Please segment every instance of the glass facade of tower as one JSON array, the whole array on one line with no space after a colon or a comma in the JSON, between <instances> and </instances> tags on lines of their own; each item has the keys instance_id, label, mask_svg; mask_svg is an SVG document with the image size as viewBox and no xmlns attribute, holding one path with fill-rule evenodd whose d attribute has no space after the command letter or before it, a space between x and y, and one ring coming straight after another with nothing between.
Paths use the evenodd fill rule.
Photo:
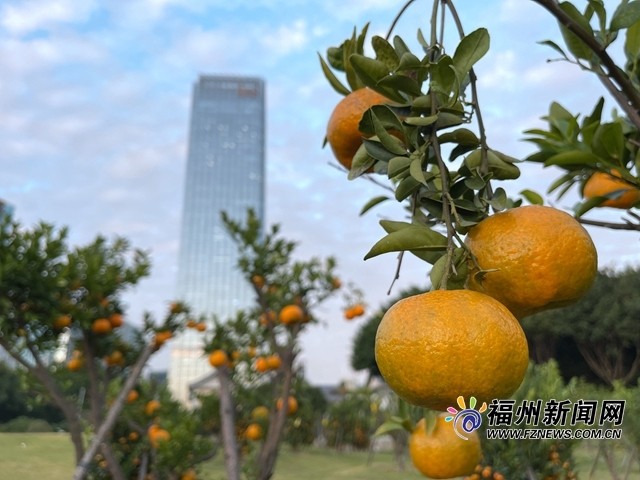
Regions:
<instances>
[{"instance_id":1,"label":"glass facade of tower","mask_svg":"<svg viewBox=\"0 0 640 480\"><path fill-rule=\"evenodd\" d=\"M264 83L260 78L201 76L194 86L192 104L178 269L177 297L188 303L196 315L215 316L223 320L234 316L238 309L248 306L253 301L253 293L249 284L237 269L237 248L222 224L221 211L227 212L231 218L242 221L246 218L247 208L252 207L260 219L264 218L265 130L265 106ZM176 398L186 403L189 398L188 385L213 372L202 352L203 335L199 332L189 329L173 342L169 370L169 387Z\"/></svg>"}]
</instances>

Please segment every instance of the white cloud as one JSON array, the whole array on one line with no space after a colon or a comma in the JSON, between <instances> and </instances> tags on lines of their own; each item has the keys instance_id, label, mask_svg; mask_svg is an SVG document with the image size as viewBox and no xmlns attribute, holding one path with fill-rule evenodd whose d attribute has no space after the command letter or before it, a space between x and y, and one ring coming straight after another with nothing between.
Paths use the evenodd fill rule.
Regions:
<instances>
[{"instance_id":1,"label":"white cloud","mask_svg":"<svg viewBox=\"0 0 640 480\"><path fill-rule=\"evenodd\" d=\"M53 26L64 23L85 20L93 10L95 3L91 0L30 0L11 4L5 4L0 11L0 25L11 33L20 35L43 29L47 29Z\"/></svg>"},{"instance_id":2,"label":"white cloud","mask_svg":"<svg viewBox=\"0 0 640 480\"><path fill-rule=\"evenodd\" d=\"M308 43L308 30L306 20L298 19L291 25L282 25L270 33L262 35L259 37L266 50L270 55L283 56L295 51L301 50Z\"/></svg>"}]
</instances>

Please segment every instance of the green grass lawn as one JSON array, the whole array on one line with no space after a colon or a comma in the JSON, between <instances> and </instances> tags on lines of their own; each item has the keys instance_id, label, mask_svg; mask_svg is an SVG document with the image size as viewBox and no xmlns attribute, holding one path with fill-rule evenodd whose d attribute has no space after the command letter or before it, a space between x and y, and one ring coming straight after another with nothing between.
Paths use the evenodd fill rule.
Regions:
<instances>
[{"instance_id":1,"label":"green grass lawn","mask_svg":"<svg viewBox=\"0 0 640 480\"><path fill-rule=\"evenodd\" d=\"M370 459L368 452L355 452L343 453L325 449L304 449L297 452L284 449L277 465L277 470L274 480L331 480L335 479L370 480L407 480L423 478L413 468L409 461L405 471L398 470L390 452L377 452ZM66 434L50 433L0 433L0 479L15 480L70 480L73 469L73 452L71 442ZM577 468L580 480L606 480L611 478L603 459L599 461L593 476L589 476L596 452L595 444L591 443L580 447L576 453ZM215 459L201 466L203 480L224 480L225 476L221 452ZM640 468L636 461L627 480L640 480ZM622 462L622 451L616 461Z\"/></svg>"}]
</instances>

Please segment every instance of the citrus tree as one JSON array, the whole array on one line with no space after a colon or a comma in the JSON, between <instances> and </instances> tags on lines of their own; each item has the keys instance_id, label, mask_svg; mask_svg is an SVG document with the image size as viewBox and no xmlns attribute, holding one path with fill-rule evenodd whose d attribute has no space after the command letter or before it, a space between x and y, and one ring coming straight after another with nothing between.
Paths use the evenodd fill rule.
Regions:
<instances>
[{"instance_id":1,"label":"citrus tree","mask_svg":"<svg viewBox=\"0 0 640 480\"><path fill-rule=\"evenodd\" d=\"M364 259L398 251L399 265L408 252L429 264L430 290L398 301L385 312L377 329L374 348L376 363L384 380L405 401L429 410L444 411L469 399L471 409L495 398L509 398L523 382L528 366L528 345L520 320L532 314L576 302L589 290L597 274L597 251L588 233L571 214L541 204L541 196L524 189L518 198L509 198L501 184L519 177L518 161L487 142L474 66L489 51L489 32L483 28L466 33L453 2L436 0L433 5L426 35L418 31L419 53L414 53L400 35L391 36L399 18L414 2L406 2L386 36L372 36L370 55L365 47L367 26L321 56L320 64L330 84L345 98L338 102L328 122L326 140L339 164L347 170L347 179L369 177L387 192L366 203L361 214L383 202L396 200L405 206L405 218L379 222L386 233L365 255ZM453 415L438 417L430 413L428 425L400 418L381 428L385 432L397 427L411 430L410 451L415 466L425 475L440 479L473 474L482 456L473 427L466 441L452 433ZM444 30L452 26L461 38L453 48L444 44ZM539 1L542 5L554 4L554 10L573 10L569 2ZM577 34L563 22L568 41L573 42ZM588 8L599 14L601 2L591 1ZM537 471L522 472L522 478L535 478ZM605 68L605 74L619 75L610 69Z\"/></svg>"},{"instance_id":2,"label":"citrus tree","mask_svg":"<svg viewBox=\"0 0 640 480\"><path fill-rule=\"evenodd\" d=\"M150 263L146 252L132 249L124 238L116 238L111 242L102 236L85 246L70 248L67 241L67 229L41 223L28 230L9 217L4 217L0 226L0 346L38 381L64 416L74 447L77 467L73 478L84 478L98 453L103 461L102 466L114 480L127 478L132 474L123 468L121 455L115 447L112 432L149 359L186 321L187 310L182 305L172 304L161 322L157 324L146 314L141 328L135 328L125 321L122 294L136 284L149 273ZM67 388L75 375L82 379L83 391L71 396Z\"/></svg>"},{"instance_id":3,"label":"citrus tree","mask_svg":"<svg viewBox=\"0 0 640 480\"><path fill-rule=\"evenodd\" d=\"M220 429L223 442L227 479L238 479L243 468L251 478L267 479L272 477L283 435L289 422L291 429L301 428L304 417L297 414L300 407L296 389L297 378L300 334L318 321L313 314L314 308L336 292L342 286L335 274L335 261L331 258L326 259L294 260L293 256L296 244L282 237L276 224L264 233L260 221L250 209L245 222L239 222L223 214L224 225L238 246L239 256L238 266L253 287L256 301L253 308L238 312L235 318L215 322L205 347L210 363L216 370L219 383L219 401Z\"/></svg>"}]
</instances>

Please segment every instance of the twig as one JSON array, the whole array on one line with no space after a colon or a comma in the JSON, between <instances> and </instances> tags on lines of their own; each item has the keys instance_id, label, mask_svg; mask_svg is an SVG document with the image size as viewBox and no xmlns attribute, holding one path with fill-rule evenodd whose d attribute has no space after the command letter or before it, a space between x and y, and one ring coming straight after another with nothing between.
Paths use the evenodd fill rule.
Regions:
<instances>
[{"instance_id":1,"label":"twig","mask_svg":"<svg viewBox=\"0 0 640 480\"><path fill-rule=\"evenodd\" d=\"M628 221L625 223L618 223L601 221L595 220L591 220L582 218L578 218L578 221L583 224L588 225L602 227L615 230L619 230L640 231L640 224L632 223Z\"/></svg>"},{"instance_id":2,"label":"twig","mask_svg":"<svg viewBox=\"0 0 640 480\"><path fill-rule=\"evenodd\" d=\"M408 0L393 20L388 32L385 37L386 40L388 40L392 33L397 23L400 19L401 17L407 9L415 0Z\"/></svg>"}]
</instances>

